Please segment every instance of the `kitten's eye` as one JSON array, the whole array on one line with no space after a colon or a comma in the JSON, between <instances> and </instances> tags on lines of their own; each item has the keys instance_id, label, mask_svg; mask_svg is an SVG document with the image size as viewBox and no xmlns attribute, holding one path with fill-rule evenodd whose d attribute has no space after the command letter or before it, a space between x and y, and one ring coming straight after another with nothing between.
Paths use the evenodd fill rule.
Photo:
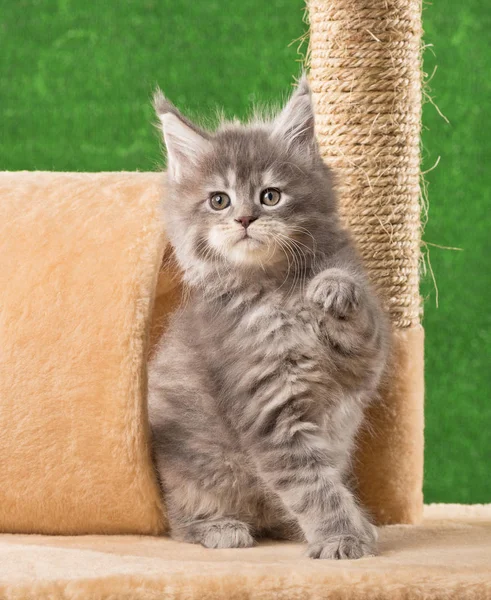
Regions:
<instances>
[{"instance_id":1,"label":"kitten's eye","mask_svg":"<svg viewBox=\"0 0 491 600\"><path fill-rule=\"evenodd\" d=\"M274 188L269 188L261 192L260 200L263 205L270 206L274 206L278 204L281 198L281 194L280 191Z\"/></svg>"},{"instance_id":2,"label":"kitten's eye","mask_svg":"<svg viewBox=\"0 0 491 600\"><path fill-rule=\"evenodd\" d=\"M231 201L229 196L225 193L221 192L218 192L213 194L210 198L209 203L211 207L215 210L222 210L230 206Z\"/></svg>"}]
</instances>

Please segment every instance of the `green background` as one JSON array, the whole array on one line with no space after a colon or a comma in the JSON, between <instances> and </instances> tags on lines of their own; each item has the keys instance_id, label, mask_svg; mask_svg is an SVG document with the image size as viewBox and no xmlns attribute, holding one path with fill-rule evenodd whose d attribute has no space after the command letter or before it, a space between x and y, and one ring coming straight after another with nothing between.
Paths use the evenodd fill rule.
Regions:
<instances>
[{"instance_id":1,"label":"green background","mask_svg":"<svg viewBox=\"0 0 491 600\"><path fill-rule=\"evenodd\" d=\"M295 40L305 32L302 0L195 0L14 0L0 0L0 170L154 170L162 164L149 99L157 82L174 102L191 113L212 117L219 105L227 115L244 115L254 102L275 102L284 97L300 67ZM430 208L424 236L429 252L439 291L439 308L431 277L424 276L426 347L426 454L425 501L455 502L491 502L490 381L490 290L488 272L489 243L490 136L491 85L488 35L491 28L491 4L477 0L451 0L424 6L425 42L434 46L425 53L425 69L429 74L438 65L430 85L434 99L451 124L447 124L430 103L424 109L423 169L431 168L440 156L439 166L427 174ZM460 247L462 251L443 249L436 246Z\"/></svg>"}]
</instances>

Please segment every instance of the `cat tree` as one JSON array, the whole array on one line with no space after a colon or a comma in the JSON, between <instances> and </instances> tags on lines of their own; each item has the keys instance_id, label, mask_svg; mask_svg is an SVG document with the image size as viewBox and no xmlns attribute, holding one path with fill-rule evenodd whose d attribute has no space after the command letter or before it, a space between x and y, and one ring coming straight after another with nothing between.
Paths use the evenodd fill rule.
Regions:
<instances>
[{"instance_id":1,"label":"cat tree","mask_svg":"<svg viewBox=\"0 0 491 600\"><path fill-rule=\"evenodd\" d=\"M162 256L165 246L158 214L163 185L160 174L30 174L4 174L1 181L0 262L1 347L4 359L0 364L0 454L11 468L0 470L1 529L11 531L52 533L121 532L157 533L164 530L157 486L150 459L146 420L145 373L147 353L164 328L169 314L180 300L179 278ZM420 0L310 0L310 76L316 105L317 133L323 156L337 175L342 215L353 233L373 281L384 300L393 322L393 362L380 399L370 411L355 463L359 494L379 523L416 523L422 515L423 387L423 337L419 319L419 134L421 109ZM96 513L91 491L100 497ZM30 299L28 312L19 297ZM33 468L20 478L25 463ZM44 429L50 440L35 434ZM9 427L14 413L17 426ZM58 435L68 429L71 436Z\"/></svg>"}]
</instances>

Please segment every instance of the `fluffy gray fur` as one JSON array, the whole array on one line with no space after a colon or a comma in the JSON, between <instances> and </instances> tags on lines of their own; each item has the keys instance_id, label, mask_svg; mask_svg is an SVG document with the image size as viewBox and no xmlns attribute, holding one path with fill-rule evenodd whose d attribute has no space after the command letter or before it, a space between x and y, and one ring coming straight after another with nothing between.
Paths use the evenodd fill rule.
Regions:
<instances>
[{"instance_id":1,"label":"fluffy gray fur","mask_svg":"<svg viewBox=\"0 0 491 600\"><path fill-rule=\"evenodd\" d=\"M154 102L161 121L168 158L168 187L164 204L169 234L189 292L187 300L174 316L149 367L149 411L155 458L168 512L172 537L211 548L248 547L261 535L306 540L310 557L331 559L358 558L375 552L376 532L346 484L355 440L366 406L374 396L386 363L388 325L347 232L340 226L330 172L321 159L315 139L313 110L309 86L304 78L278 117L246 124L224 123L214 132L203 131L182 116L158 91ZM282 194L277 206L264 206L260 201L262 190L273 187ZM227 193L232 202L228 208L214 211L209 202L215 192ZM255 218L246 228L237 219L244 217Z\"/></svg>"}]
</instances>

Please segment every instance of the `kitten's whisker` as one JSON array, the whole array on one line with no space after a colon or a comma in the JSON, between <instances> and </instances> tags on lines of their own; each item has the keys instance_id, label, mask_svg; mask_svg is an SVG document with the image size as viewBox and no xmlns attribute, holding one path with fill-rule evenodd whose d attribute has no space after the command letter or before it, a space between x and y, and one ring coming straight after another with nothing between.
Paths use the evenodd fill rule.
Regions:
<instances>
[{"instance_id":1,"label":"kitten's whisker","mask_svg":"<svg viewBox=\"0 0 491 600\"><path fill-rule=\"evenodd\" d=\"M286 299L289 299L293 292L295 288L296 281L298 277L299 271L299 262L295 252L291 245L288 237L281 234L277 233L278 241L282 246L285 250L285 254L287 257L286 250L290 255L295 266L294 272L294 276L293 281L286 295ZM287 280L290 270L289 268L285 281Z\"/></svg>"},{"instance_id":2,"label":"kitten's whisker","mask_svg":"<svg viewBox=\"0 0 491 600\"><path fill-rule=\"evenodd\" d=\"M310 232L306 229L298 226L294 226L293 231L297 230L298 231L303 231L312 238L313 242L313 249L307 246L295 238L291 238L297 243L305 247L312 255L312 260L311 267L315 270L318 257L316 240Z\"/></svg>"},{"instance_id":3,"label":"kitten's whisker","mask_svg":"<svg viewBox=\"0 0 491 600\"><path fill-rule=\"evenodd\" d=\"M277 243L280 248L283 252L284 253L287 260L288 266L287 272L285 277L281 284L277 287L275 291L277 291L281 289L287 280L289 276L291 265L289 257L286 251L282 242L276 235L277 234L272 233L271 235L273 239L275 244Z\"/></svg>"},{"instance_id":4,"label":"kitten's whisker","mask_svg":"<svg viewBox=\"0 0 491 600\"><path fill-rule=\"evenodd\" d=\"M302 249L302 247L312 252L308 247L297 240L283 234L278 233L279 236L285 240L285 245L287 243L293 255L295 260L296 271L294 280L292 286L293 289L299 278L299 285L301 293L303 293L305 287L308 268L306 253Z\"/></svg>"},{"instance_id":5,"label":"kitten's whisker","mask_svg":"<svg viewBox=\"0 0 491 600\"><path fill-rule=\"evenodd\" d=\"M292 231L298 231L298 232L307 234L312 240L313 244L312 249L315 255L317 248L317 243L315 238L311 232L307 229L301 226L297 225L294 225L289 228Z\"/></svg>"},{"instance_id":6,"label":"kitten's whisker","mask_svg":"<svg viewBox=\"0 0 491 600\"><path fill-rule=\"evenodd\" d=\"M270 248L268 255L265 260L266 263L269 263L270 258L273 256L276 251L276 243L274 239L273 240L273 244ZM268 243L269 246L269 240L267 243Z\"/></svg>"},{"instance_id":7,"label":"kitten's whisker","mask_svg":"<svg viewBox=\"0 0 491 600\"><path fill-rule=\"evenodd\" d=\"M313 249L296 238L289 236L287 236L291 241L303 247L309 253L313 255L315 255Z\"/></svg>"}]
</instances>

